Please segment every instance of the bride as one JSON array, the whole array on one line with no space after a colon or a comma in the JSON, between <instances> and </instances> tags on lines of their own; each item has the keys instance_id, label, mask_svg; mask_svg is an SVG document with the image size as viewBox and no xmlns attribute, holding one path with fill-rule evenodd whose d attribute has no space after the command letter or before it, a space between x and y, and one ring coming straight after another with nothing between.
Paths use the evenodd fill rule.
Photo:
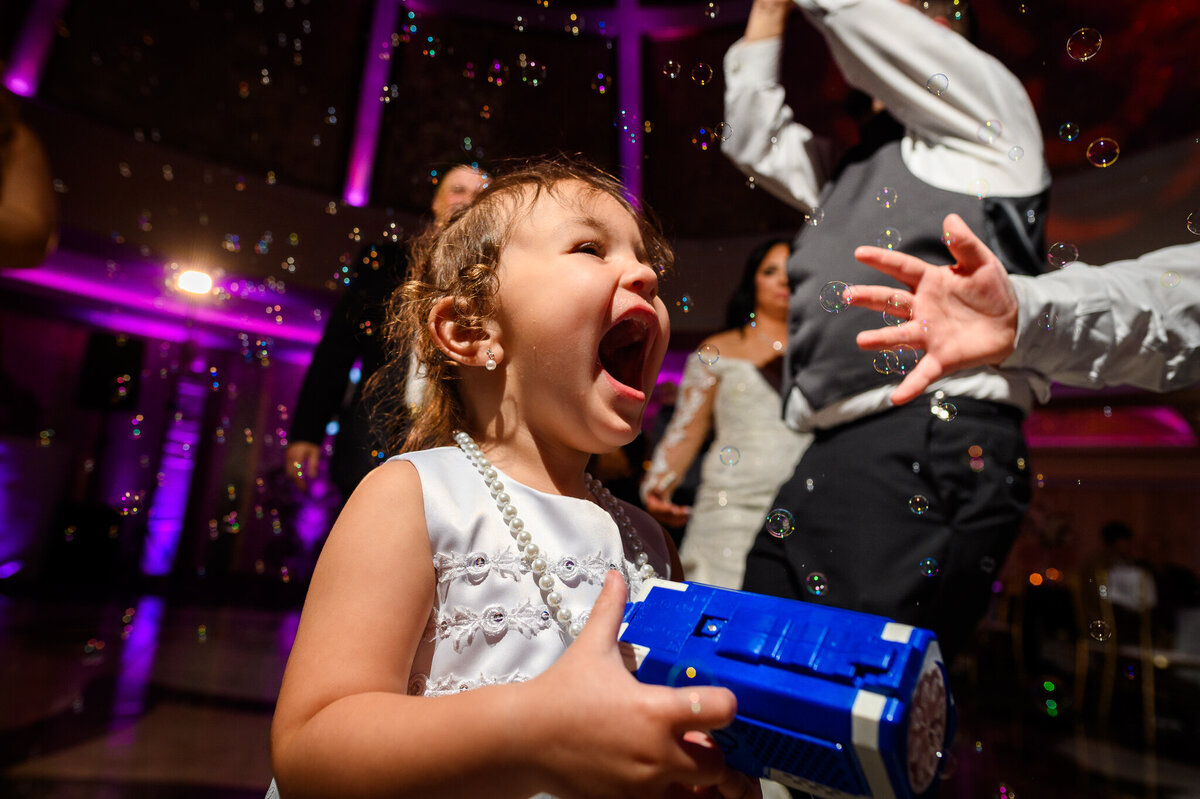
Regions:
<instances>
[{"instance_id":1,"label":"bride","mask_svg":"<svg viewBox=\"0 0 1200 799\"><path fill-rule=\"evenodd\" d=\"M787 240L777 239L763 242L750 253L740 283L727 304L726 330L710 337L689 357L681 382L675 411L651 458L651 463L640 487L645 508L668 527L687 524L679 554L687 580L736 589L741 587L747 552L763 524L779 486L791 475L810 437L791 430L782 422L780 387L789 295L786 265L791 248ZM710 431L715 435L701 465L701 480L691 509L671 502L672 492L687 472Z\"/></svg>"}]
</instances>

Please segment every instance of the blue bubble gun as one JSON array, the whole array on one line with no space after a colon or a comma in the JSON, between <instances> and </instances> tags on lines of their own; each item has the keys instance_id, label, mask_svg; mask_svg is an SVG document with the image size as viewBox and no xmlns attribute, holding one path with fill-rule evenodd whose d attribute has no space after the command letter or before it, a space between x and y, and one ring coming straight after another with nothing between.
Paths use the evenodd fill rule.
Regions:
<instances>
[{"instance_id":1,"label":"blue bubble gun","mask_svg":"<svg viewBox=\"0 0 1200 799\"><path fill-rule=\"evenodd\" d=\"M641 682L677 687L716 685L731 689L738 701L738 715L730 726L712 733L731 768L827 798L911 799L936 796L942 765L953 735L955 709L935 634L869 614L697 584L647 579L627 607L619 638L627 664Z\"/></svg>"}]
</instances>

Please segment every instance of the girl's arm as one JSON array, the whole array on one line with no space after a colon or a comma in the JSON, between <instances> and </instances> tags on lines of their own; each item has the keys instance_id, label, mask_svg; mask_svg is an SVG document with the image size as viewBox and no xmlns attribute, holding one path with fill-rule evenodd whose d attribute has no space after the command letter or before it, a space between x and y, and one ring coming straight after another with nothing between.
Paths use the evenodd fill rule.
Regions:
<instances>
[{"instance_id":1,"label":"girl's arm","mask_svg":"<svg viewBox=\"0 0 1200 799\"><path fill-rule=\"evenodd\" d=\"M583 633L551 669L527 683L482 688L449 696L415 697L405 694L411 663L433 605L434 577L419 478L409 462L394 462L372 470L352 496L325 545L312 582L278 702L272 730L272 760L281 796L291 799L313 796L526 797L547 789L563 796L662 795L672 782L740 787L717 753L683 737L687 731L714 729L729 723L736 711L733 695L721 688L701 689L701 713L695 713L687 691L639 684L623 666L615 641L626 598L622 581L610 577Z\"/></svg>"}]
</instances>

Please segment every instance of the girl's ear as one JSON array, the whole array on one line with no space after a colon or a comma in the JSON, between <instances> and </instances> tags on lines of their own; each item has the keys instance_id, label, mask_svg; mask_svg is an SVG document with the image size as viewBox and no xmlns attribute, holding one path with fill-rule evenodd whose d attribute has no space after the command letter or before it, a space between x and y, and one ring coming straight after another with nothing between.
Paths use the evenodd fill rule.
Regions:
<instances>
[{"instance_id":1,"label":"girl's ear","mask_svg":"<svg viewBox=\"0 0 1200 799\"><path fill-rule=\"evenodd\" d=\"M495 338L494 323L485 322L483 330L466 328L461 324L456 310L454 297L443 297L434 304L430 311L428 322L431 336L438 348L453 362L469 366L484 366L489 359L499 360L502 356L500 347Z\"/></svg>"}]
</instances>

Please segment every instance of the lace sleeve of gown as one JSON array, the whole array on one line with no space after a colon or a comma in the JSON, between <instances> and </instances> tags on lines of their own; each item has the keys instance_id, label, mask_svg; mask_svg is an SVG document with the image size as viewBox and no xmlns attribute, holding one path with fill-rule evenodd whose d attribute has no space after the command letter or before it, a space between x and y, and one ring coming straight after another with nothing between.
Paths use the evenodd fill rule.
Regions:
<instances>
[{"instance_id":1,"label":"lace sleeve of gown","mask_svg":"<svg viewBox=\"0 0 1200 799\"><path fill-rule=\"evenodd\" d=\"M690 466L700 449L712 425L713 403L719 379L712 369L697 358L689 358L680 384L674 413L652 455L650 465L640 486L640 493L644 502L647 495L654 492L667 499Z\"/></svg>"}]
</instances>

